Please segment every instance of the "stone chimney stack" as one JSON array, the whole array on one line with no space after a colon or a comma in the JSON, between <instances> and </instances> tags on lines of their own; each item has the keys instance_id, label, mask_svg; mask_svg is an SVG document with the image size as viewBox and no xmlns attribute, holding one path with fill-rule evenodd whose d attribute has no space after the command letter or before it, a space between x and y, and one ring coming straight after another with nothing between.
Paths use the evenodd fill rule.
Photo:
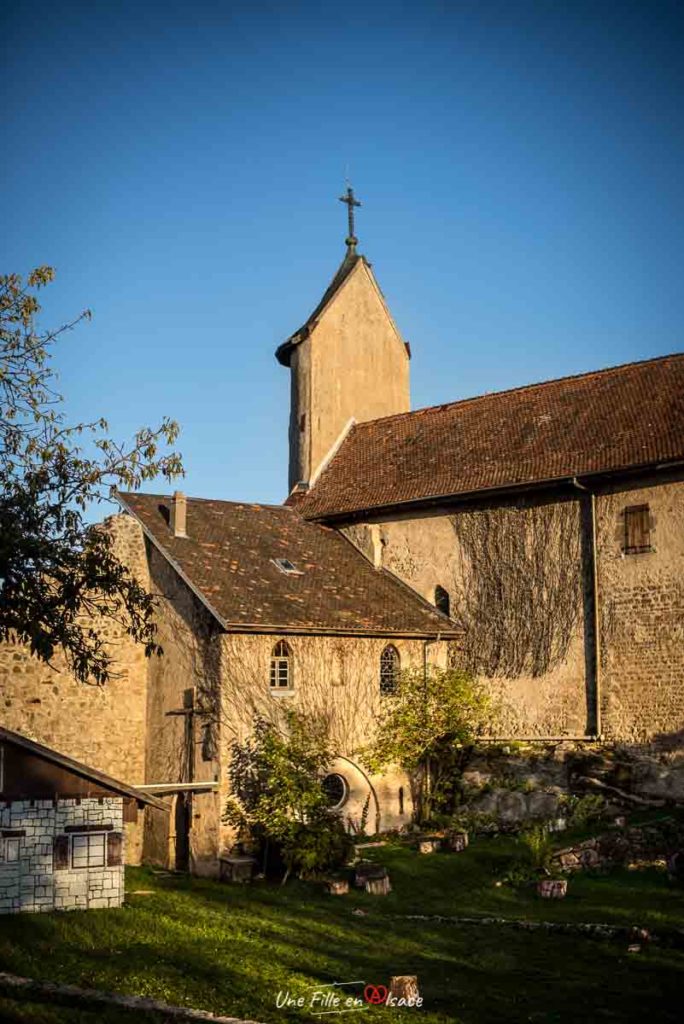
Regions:
<instances>
[{"instance_id":1,"label":"stone chimney stack","mask_svg":"<svg viewBox=\"0 0 684 1024\"><path fill-rule=\"evenodd\" d=\"M187 537L186 527L187 507L187 500L185 494L180 491L175 491L172 498L171 504L170 525L175 537Z\"/></svg>"},{"instance_id":2,"label":"stone chimney stack","mask_svg":"<svg viewBox=\"0 0 684 1024\"><path fill-rule=\"evenodd\" d=\"M383 564L383 555L384 541L381 534L380 526L376 524L372 524L370 528L370 533L372 552L372 556L373 564L375 569L381 569Z\"/></svg>"}]
</instances>

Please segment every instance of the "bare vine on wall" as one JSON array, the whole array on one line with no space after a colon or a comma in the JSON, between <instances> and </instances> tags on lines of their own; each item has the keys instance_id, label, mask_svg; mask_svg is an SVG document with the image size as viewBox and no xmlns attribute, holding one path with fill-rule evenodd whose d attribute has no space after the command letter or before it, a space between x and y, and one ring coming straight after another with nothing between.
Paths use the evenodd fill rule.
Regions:
<instances>
[{"instance_id":1,"label":"bare vine on wall","mask_svg":"<svg viewBox=\"0 0 684 1024\"><path fill-rule=\"evenodd\" d=\"M461 665L470 671L492 677L540 676L564 661L578 620L581 604L581 529L578 503L570 501L543 505L517 504L513 506L463 511L451 519L460 549L454 589L453 614L465 630L460 652Z\"/></svg>"}]
</instances>

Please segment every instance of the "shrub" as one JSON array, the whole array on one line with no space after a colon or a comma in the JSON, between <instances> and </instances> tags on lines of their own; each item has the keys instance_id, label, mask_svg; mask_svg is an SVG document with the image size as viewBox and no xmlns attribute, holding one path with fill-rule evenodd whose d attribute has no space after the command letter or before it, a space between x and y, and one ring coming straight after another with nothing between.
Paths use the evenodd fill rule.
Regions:
<instances>
[{"instance_id":1,"label":"shrub","mask_svg":"<svg viewBox=\"0 0 684 1024\"><path fill-rule=\"evenodd\" d=\"M281 731L276 725L259 716L255 718L252 735L244 742L233 744L229 773L232 792L223 819L236 828L239 841L251 840L260 846L266 859L269 844L275 844L285 866L284 882L292 871L301 877L312 877L337 867L347 858L351 848L351 839L345 831L340 813L331 809L321 783L334 756L328 746L326 727L321 720L286 708L284 718L285 729Z\"/></svg>"},{"instance_id":2,"label":"shrub","mask_svg":"<svg viewBox=\"0 0 684 1024\"><path fill-rule=\"evenodd\" d=\"M378 719L378 728L374 744L364 752L364 759L372 771L381 771L390 765L399 765L411 778L417 805L417 817L422 822L428 822L455 800L458 777L464 757L490 716L491 703L482 685L466 672L454 668L444 669L431 666L427 669L409 669L400 674L395 692L383 697Z\"/></svg>"}]
</instances>

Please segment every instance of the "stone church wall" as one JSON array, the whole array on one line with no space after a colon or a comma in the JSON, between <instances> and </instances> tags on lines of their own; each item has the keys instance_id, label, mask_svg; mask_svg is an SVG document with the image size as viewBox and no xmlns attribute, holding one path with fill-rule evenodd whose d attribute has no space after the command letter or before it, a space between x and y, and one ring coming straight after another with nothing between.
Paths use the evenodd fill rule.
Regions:
<instances>
[{"instance_id":1,"label":"stone church wall","mask_svg":"<svg viewBox=\"0 0 684 1024\"><path fill-rule=\"evenodd\" d=\"M684 481L679 479L642 486L608 490L598 498L597 511L602 647L602 696L603 730L607 738L632 743L652 741L665 748L684 752ZM649 505L652 551L629 555L624 552L624 511L627 506Z\"/></svg>"},{"instance_id":2,"label":"stone church wall","mask_svg":"<svg viewBox=\"0 0 684 1024\"><path fill-rule=\"evenodd\" d=\"M606 739L629 743L657 742L684 749L684 481L672 479L602 489L596 498L598 586L600 615L602 733ZM547 624L559 615L566 619L565 637L546 636L550 663L543 672L545 658L537 659L536 671L526 671L524 663L507 673L505 656L497 673L480 672L498 703L492 734L507 737L583 736L593 732L595 721L595 678L588 497L580 494L553 501L546 498L511 501L477 508L490 515L489 528L498 520L511 522L512 514L551 516L555 523L558 510L576 533L576 544L568 533L564 546L530 545L522 557L518 548L500 562L529 563L531 574L539 573L540 611ZM468 558L461 542L463 517L473 516L473 508L460 507L378 520L384 566L432 602L437 584L449 591L452 615L459 620L459 604L465 593L472 597ZM631 555L624 552L624 508L648 503L651 520L652 552ZM507 602L501 613L520 604L523 610L518 623L513 617L500 636L509 647L530 636L527 626L536 613L533 603L525 613L526 600L535 593L525 572L520 577L520 599ZM343 530L368 558L371 550L369 525L353 524ZM576 614L570 615L567 603L543 603L560 588L572 588ZM481 625L480 637L489 635L496 624ZM579 573L579 584L572 571L572 562ZM477 639L477 625L471 622L471 631Z\"/></svg>"},{"instance_id":3,"label":"stone church wall","mask_svg":"<svg viewBox=\"0 0 684 1024\"><path fill-rule=\"evenodd\" d=\"M393 771L380 776L370 776L363 767L357 752L371 741L380 700L379 683L380 653L388 641L383 639L285 636L291 652L293 679L293 692L278 693L271 690L269 680L271 651L280 636L230 635L223 638L222 667L222 756L227 769L232 741L246 738L256 712L271 720L278 720L284 706L293 706L305 712L324 715L329 722L331 742L340 755L331 769L343 776L349 788L349 796L341 812L353 827L359 826L365 804L368 799L367 831L397 827L410 822L412 809L409 781L402 772ZM395 640L403 667L422 665L423 642ZM429 647L429 660L443 663L446 655L445 644ZM227 773L221 777L221 800L223 804L229 793ZM233 838L229 828L224 826L221 846L229 847Z\"/></svg>"},{"instance_id":4,"label":"stone church wall","mask_svg":"<svg viewBox=\"0 0 684 1024\"><path fill-rule=\"evenodd\" d=\"M25 646L8 644L0 645L0 724L83 762L133 786L144 781L145 717L148 662L141 646L134 643L114 624L105 624L105 632L112 645L115 666L113 676L105 686L89 685L77 681L68 670L61 656L55 657L55 667L51 668L32 656ZM118 515L107 520L108 527L114 531L118 553L144 583L147 578L147 566L142 531L137 523L128 516ZM127 854L129 863L139 863L142 850L141 824L128 824L127 829Z\"/></svg>"},{"instance_id":5,"label":"stone church wall","mask_svg":"<svg viewBox=\"0 0 684 1024\"><path fill-rule=\"evenodd\" d=\"M538 674L522 651L518 656L519 666L515 675L505 673L507 657L505 649L501 669L495 674L476 672L486 684L494 699L496 717L492 724L492 731L505 736L585 735L587 728L586 674L584 646L585 612L582 594L578 592L566 625L567 635L558 642L546 635L541 638L548 647L563 647L562 658L551 650L548 668ZM459 598L473 593L472 575L480 572L480 565L469 566L454 521L459 512L444 509L425 516L408 516L380 521L380 538L383 549L383 565L429 601L435 602L435 587L440 586L449 593L452 617L459 619ZM528 612L511 598L501 610L502 615L508 612L511 620L500 623L502 648L512 636L520 644L530 626ZM510 503L502 510L486 509L508 527L508 516L518 517L525 524L529 505ZM580 522L578 502L549 507L551 512L568 512L579 540ZM343 530L363 552L365 545L359 534L359 525ZM527 589L531 582L524 573L520 581ZM495 562L489 569L496 574L502 565ZM507 584L513 592L515 579ZM526 560L521 557L521 573ZM500 628L497 621L491 627Z\"/></svg>"},{"instance_id":6,"label":"stone church wall","mask_svg":"<svg viewBox=\"0 0 684 1024\"><path fill-rule=\"evenodd\" d=\"M219 776L218 745L218 688L220 681L220 639L212 617L156 548L148 544L151 590L159 596L158 637L165 654L150 661L147 709L147 745L145 779L148 783L214 782ZM192 794L186 799L189 823L189 860L191 869L198 874L214 873L218 855L220 807L217 792L210 791ZM146 813L144 856L148 862L174 867L180 834L183 828L182 796L168 796L169 815ZM191 709L195 712L191 715L179 713Z\"/></svg>"}]
</instances>

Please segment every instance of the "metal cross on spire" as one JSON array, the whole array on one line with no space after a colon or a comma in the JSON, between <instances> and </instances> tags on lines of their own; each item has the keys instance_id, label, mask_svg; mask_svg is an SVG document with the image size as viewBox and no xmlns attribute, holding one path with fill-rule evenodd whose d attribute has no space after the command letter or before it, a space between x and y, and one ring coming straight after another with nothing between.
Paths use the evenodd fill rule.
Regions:
<instances>
[{"instance_id":1,"label":"metal cross on spire","mask_svg":"<svg viewBox=\"0 0 684 1024\"><path fill-rule=\"evenodd\" d=\"M347 205L348 211L348 236L346 239L346 244L351 254L354 253L358 240L355 235L354 230L354 208L362 205L354 196L353 187L347 186L346 195L338 198L339 200Z\"/></svg>"}]
</instances>

